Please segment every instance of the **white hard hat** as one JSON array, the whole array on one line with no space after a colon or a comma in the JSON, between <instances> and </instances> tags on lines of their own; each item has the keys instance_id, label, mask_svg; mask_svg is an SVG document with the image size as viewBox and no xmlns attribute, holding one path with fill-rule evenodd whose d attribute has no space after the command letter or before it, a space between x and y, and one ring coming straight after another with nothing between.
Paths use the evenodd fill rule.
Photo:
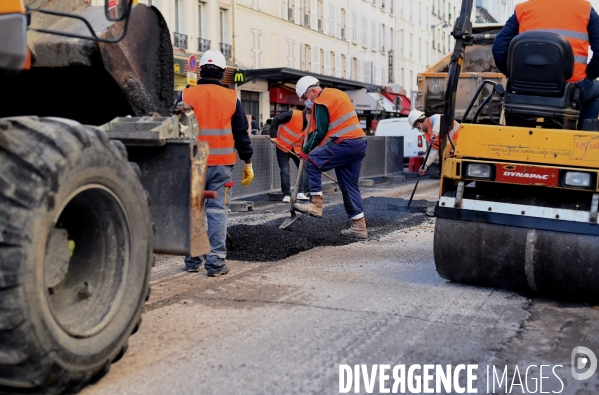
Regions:
<instances>
[{"instance_id":1,"label":"white hard hat","mask_svg":"<svg viewBox=\"0 0 599 395\"><path fill-rule=\"evenodd\" d=\"M412 129L416 129L416 122L418 121L422 122L425 118L425 113L421 111L417 110L413 110L409 113L408 118L408 123L411 125Z\"/></svg>"},{"instance_id":2,"label":"white hard hat","mask_svg":"<svg viewBox=\"0 0 599 395\"><path fill-rule=\"evenodd\" d=\"M219 50L211 49L206 51L205 51L200 60L200 67L207 65L214 65L222 69L226 69L226 61L224 56Z\"/></svg>"},{"instance_id":3,"label":"white hard hat","mask_svg":"<svg viewBox=\"0 0 599 395\"><path fill-rule=\"evenodd\" d=\"M306 92L308 88L319 83L319 80L314 77L310 76L304 76L297 81L296 86L296 92L299 98L301 98Z\"/></svg>"}]
</instances>

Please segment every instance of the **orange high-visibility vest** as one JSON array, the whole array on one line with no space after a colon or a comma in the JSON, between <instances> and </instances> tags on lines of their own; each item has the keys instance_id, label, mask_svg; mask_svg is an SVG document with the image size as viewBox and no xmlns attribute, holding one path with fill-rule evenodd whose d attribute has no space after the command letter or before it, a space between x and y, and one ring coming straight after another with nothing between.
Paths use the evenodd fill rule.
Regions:
<instances>
[{"instance_id":1,"label":"orange high-visibility vest","mask_svg":"<svg viewBox=\"0 0 599 395\"><path fill-rule=\"evenodd\" d=\"M210 151L207 166L235 165L237 157L233 139L231 119L235 112L237 103L236 91L216 85L210 84L208 85L197 85L183 90L183 101L194 107L194 112L197 118L200 128L200 134L197 140L209 142L210 147Z\"/></svg>"},{"instance_id":2,"label":"orange high-visibility vest","mask_svg":"<svg viewBox=\"0 0 599 395\"><path fill-rule=\"evenodd\" d=\"M515 11L519 26L519 33L533 30L554 32L560 34L566 38L572 47L574 58L574 72L568 82L577 82L586 78L586 69L588 56L589 40L587 28L590 18L591 4L585 0L530 0L516 6Z\"/></svg>"},{"instance_id":3,"label":"orange high-visibility vest","mask_svg":"<svg viewBox=\"0 0 599 395\"><path fill-rule=\"evenodd\" d=\"M301 110L294 110L291 119L288 123L279 125L277 132L277 141L279 145L288 150L299 153L303 145L303 141L304 137L303 132L303 120L304 116Z\"/></svg>"},{"instance_id":4,"label":"orange high-visibility vest","mask_svg":"<svg viewBox=\"0 0 599 395\"><path fill-rule=\"evenodd\" d=\"M349 97L345 92L332 88L325 88L313 103L326 106L329 113L329 129L319 146L324 145L330 137L338 137L337 143L345 139L352 139L366 136L360 125L360 123L352 103ZM315 126L315 121L314 114L316 109L313 107L312 118L312 122Z\"/></svg>"},{"instance_id":5,"label":"orange high-visibility vest","mask_svg":"<svg viewBox=\"0 0 599 395\"><path fill-rule=\"evenodd\" d=\"M426 117L425 123L427 126L427 130L428 131L424 132L425 138L430 145L432 145L432 148L437 150L440 148L439 143L439 139L435 138L435 140L432 139L433 134L433 126L430 120L430 117ZM450 130L449 135L452 141L456 141L458 136L457 130L460 126L458 122L454 120L454 126L452 130Z\"/></svg>"}]
</instances>

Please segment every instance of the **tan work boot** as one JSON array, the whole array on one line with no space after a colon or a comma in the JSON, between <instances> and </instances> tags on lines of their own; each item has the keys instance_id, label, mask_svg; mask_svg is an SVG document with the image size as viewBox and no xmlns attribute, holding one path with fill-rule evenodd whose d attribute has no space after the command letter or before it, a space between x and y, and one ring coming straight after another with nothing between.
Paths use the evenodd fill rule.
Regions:
<instances>
[{"instance_id":1,"label":"tan work boot","mask_svg":"<svg viewBox=\"0 0 599 395\"><path fill-rule=\"evenodd\" d=\"M365 221L365 217L357 220L352 220L351 228L342 230L341 234L348 236L353 236L362 239L367 239L368 235Z\"/></svg>"},{"instance_id":2,"label":"tan work boot","mask_svg":"<svg viewBox=\"0 0 599 395\"><path fill-rule=\"evenodd\" d=\"M322 217L322 196L317 195L313 195L311 203L295 203L294 208L299 211L319 218Z\"/></svg>"}]
</instances>

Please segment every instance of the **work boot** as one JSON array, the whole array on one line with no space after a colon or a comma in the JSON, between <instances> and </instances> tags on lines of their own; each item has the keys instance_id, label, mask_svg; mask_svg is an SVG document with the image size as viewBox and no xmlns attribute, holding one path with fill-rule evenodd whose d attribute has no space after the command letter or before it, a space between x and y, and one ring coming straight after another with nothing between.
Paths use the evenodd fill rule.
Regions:
<instances>
[{"instance_id":1,"label":"work boot","mask_svg":"<svg viewBox=\"0 0 599 395\"><path fill-rule=\"evenodd\" d=\"M341 234L348 236L353 236L362 239L367 239L368 235L365 221L365 217L357 220L352 220L351 228L342 230Z\"/></svg>"},{"instance_id":2,"label":"work boot","mask_svg":"<svg viewBox=\"0 0 599 395\"><path fill-rule=\"evenodd\" d=\"M314 195L310 203L295 203L294 208L299 211L319 218L322 217L322 196Z\"/></svg>"}]
</instances>

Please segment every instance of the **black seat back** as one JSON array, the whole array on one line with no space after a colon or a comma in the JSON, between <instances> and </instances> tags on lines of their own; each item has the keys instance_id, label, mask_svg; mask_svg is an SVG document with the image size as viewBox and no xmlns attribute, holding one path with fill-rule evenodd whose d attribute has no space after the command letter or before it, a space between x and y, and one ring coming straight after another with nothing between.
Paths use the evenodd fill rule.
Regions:
<instances>
[{"instance_id":1,"label":"black seat back","mask_svg":"<svg viewBox=\"0 0 599 395\"><path fill-rule=\"evenodd\" d=\"M574 58L571 46L565 37L556 33L545 31L528 31L520 34L514 38L510 44L508 54L508 71L509 75L508 92L516 94L555 97L563 96L567 80L571 78L574 70Z\"/></svg>"}]
</instances>

